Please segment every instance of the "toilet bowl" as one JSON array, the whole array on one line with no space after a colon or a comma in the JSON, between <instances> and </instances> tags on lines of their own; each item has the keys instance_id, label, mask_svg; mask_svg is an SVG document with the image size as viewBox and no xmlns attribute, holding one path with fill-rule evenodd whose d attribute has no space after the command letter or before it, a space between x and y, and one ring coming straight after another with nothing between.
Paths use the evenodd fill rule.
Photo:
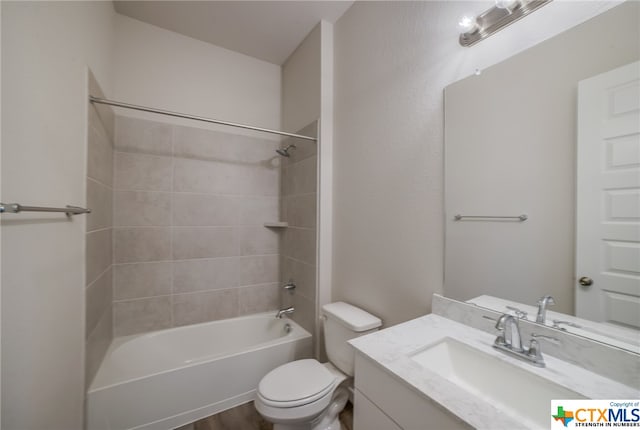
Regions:
<instances>
[{"instance_id":1,"label":"toilet bowl","mask_svg":"<svg viewBox=\"0 0 640 430\"><path fill-rule=\"evenodd\" d=\"M267 420L274 424L274 430L342 430L338 416L347 403L352 383L354 354L352 348L347 344L347 340L378 330L381 324L380 319L358 308L343 302L336 302L324 306L323 311L325 334L325 344L330 362L322 363L314 359L297 360L280 366L268 373L260 382L255 401L256 410Z\"/></svg>"},{"instance_id":2,"label":"toilet bowl","mask_svg":"<svg viewBox=\"0 0 640 430\"><path fill-rule=\"evenodd\" d=\"M315 359L305 359L292 362L278 367L265 376L260 383L255 404L258 411L264 418L275 424L274 430L339 430L339 414L346 404L349 397L349 392L344 383L349 378L329 363L322 364Z\"/></svg>"}]
</instances>

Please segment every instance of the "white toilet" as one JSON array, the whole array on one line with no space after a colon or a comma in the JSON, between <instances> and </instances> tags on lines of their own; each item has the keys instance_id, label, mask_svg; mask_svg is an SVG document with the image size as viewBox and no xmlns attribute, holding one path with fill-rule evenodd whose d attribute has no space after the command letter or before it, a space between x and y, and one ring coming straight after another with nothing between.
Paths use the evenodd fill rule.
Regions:
<instances>
[{"instance_id":1,"label":"white toilet","mask_svg":"<svg viewBox=\"0 0 640 430\"><path fill-rule=\"evenodd\" d=\"M276 368L263 377L259 384L255 404L257 411L267 420L274 423L274 430L341 430L339 415L349 398L348 385L354 372L354 350L346 341L378 330L381 325L380 319L358 308L343 302L337 302L323 306L325 347L330 362L323 364L314 359L297 360L283 365Z\"/></svg>"}]
</instances>

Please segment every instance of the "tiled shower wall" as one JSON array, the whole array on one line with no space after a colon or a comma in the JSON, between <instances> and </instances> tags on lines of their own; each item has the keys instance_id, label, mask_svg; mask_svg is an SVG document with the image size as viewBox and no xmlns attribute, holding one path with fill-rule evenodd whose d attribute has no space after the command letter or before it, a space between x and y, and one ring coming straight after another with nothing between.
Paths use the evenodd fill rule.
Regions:
<instances>
[{"instance_id":1,"label":"tiled shower wall","mask_svg":"<svg viewBox=\"0 0 640 430\"><path fill-rule=\"evenodd\" d=\"M316 310L316 240L317 182L317 142L298 139L287 139L283 146L293 144L297 147L289 151L292 156L282 159L281 196L281 218L290 225L283 233L283 241L281 249L281 278L284 283L292 278L297 287L294 294L287 299L296 308L292 318L310 332L315 334ZM317 122L313 122L297 133L309 136L317 136Z\"/></svg>"},{"instance_id":2,"label":"tiled shower wall","mask_svg":"<svg viewBox=\"0 0 640 430\"><path fill-rule=\"evenodd\" d=\"M280 306L279 269L280 232L262 226L266 222L279 220L280 157L273 151L280 146L277 141L119 116L116 120L114 173L113 248L113 319L114 335L119 336L276 309Z\"/></svg>"},{"instance_id":3,"label":"tiled shower wall","mask_svg":"<svg viewBox=\"0 0 640 430\"><path fill-rule=\"evenodd\" d=\"M112 231L113 173L113 113L110 107L88 104L87 151L87 177L86 181L87 205L93 211L86 216L86 260L85 269L86 273L85 306L85 382L89 385L113 337L112 324ZM89 80L89 93L102 97L102 92L91 74Z\"/></svg>"}]
</instances>

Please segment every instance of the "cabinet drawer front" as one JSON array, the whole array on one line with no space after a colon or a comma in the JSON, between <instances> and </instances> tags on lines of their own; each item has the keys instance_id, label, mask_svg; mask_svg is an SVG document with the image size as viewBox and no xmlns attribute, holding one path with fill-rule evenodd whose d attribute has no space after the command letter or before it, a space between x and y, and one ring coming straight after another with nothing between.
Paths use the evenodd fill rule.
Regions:
<instances>
[{"instance_id":1,"label":"cabinet drawer front","mask_svg":"<svg viewBox=\"0 0 640 430\"><path fill-rule=\"evenodd\" d=\"M355 391L354 408L354 430L403 430L395 423L364 395L356 389Z\"/></svg>"}]
</instances>

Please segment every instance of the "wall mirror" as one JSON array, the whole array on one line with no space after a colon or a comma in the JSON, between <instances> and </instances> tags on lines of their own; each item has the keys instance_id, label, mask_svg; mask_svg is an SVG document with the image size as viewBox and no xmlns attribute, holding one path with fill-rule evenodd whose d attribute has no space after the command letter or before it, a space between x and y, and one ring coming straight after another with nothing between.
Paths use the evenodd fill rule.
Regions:
<instances>
[{"instance_id":1,"label":"wall mirror","mask_svg":"<svg viewBox=\"0 0 640 430\"><path fill-rule=\"evenodd\" d=\"M445 295L454 299L468 301L500 311L527 313L527 319L536 321L538 299L549 294L554 299L545 324L640 353L640 149L640 85L637 77L640 54L640 3L629 1L475 75L454 83L445 89Z\"/></svg>"}]
</instances>

